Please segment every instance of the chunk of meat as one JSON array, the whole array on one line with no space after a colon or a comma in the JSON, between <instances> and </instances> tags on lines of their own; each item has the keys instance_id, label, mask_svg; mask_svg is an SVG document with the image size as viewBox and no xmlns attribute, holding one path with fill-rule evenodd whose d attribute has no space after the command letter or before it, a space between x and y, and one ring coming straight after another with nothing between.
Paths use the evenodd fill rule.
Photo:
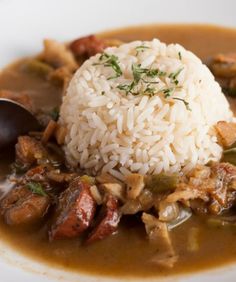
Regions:
<instances>
[{"instance_id":1,"label":"chunk of meat","mask_svg":"<svg viewBox=\"0 0 236 282\"><path fill-rule=\"evenodd\" d=\"M40 166L37 166L27 171L26 176L25 174L26 178L32 179L34 177L40 177L45 174L46 170L46 167L42 165L38 165Z\"/></svg>"},{"instance_id":2,"label":"chunk of meat","mask_svg":"<svg viewBox=\"0 0 236 282\"><path fill-rule=\"evenodd\" d=\"M62 172L58 169L51 169L46 173L47 177L50 181L53 181L59 183L68 183L70 182L77 177L78 177L78 174L76 173L64 173Z\"/></svg>"},{"instance_id":3,"label":"chunk of meat","mask_svg":"<svg viewBox=\"0 0 236 282\"><path fill-rule=\"evenodd\" d=\"M234 143L236 142L236 123L221 121L219 121L215 127L219 136L219 140L222 144L225 147L229 147Z\"/></svg>"},{"instance_id":4,"label":"chunk of meat","mask_svg":"<svg viewBox=\"0 0 236 282\"><path fill-rule=\"evenodd\" d=\"M220 84L223 89L224 92L229 95L234 96L236 95L236 53L228 53L224 54L219 54L214 57L210 60L209 67L216 78L216 79Z\"/></svg>"},{"instance_id":5,"label":"chunk of meat","mask_svg":"<svg viewBox=\"0 0 236 282\"><path fill-rule=\"evenodd\" d=\"M228 53L226 54L219 54L214 57L212 59L210 67L215 76L230 78L236 76L236 53Z\"/></svg>"},{"instance_id":6,"label":"chunk of meat","mask_svg":"<svg viewBox=\"0 0 236 282\"><path fill-rule=\"evenodd\" d=\"M179 201L182 202L190 201L189 205L194 199L193 206L197 204L199 207L199 211L206 211L210 212L214 214L218 214L232 206L236 199L235 191L236 187L236 167L228 163L213 163L211 167L207 167L201 166L203 171L204 172L200 173L200 166L195 173L195 168L185 177L182 180L178 185L175 191L167 196L166 201L171 203ZM207 173L210 169L210 175ZM207 205L203 204L206 203Z\"/></svg>"},{"instance_id":7,"label":"chunk of meat","mask_svg":"<svg viewBox=\"0 0 236 282\"><path fill-rule=\"evenodd\" d=\"M210 207L210 211L215 214L219 214L222 210L227 209L231 207L235 201L235 195L236 197L235 193L233 198L232 195L232 190L235 190L236 186L236 167L228 163L217 163L212 166L212 178L215 179L215 189L213 189L210 193L212 200Z\"/></svg>"},{"instance_id":8,"label":"chunk of meat","mask_svg":"<svg viewBox=\"0 0 236 282\"><path fill-rule=\"evenodd\" d=\"M32 192L25 186L21 186L13 189L3 199L0 204L1 213L3 216L6 223L10 225L19 225L36 223L44 217L47 212L50 205L50 199L47 195L43 196L36 194Z\"/></svg>"},{"instance_id":9,"label":"chunk of meat","mask_svg":"<svg viewBox=\"0 0 236 282\"><path fill-rule=\"evenodd\" d=\"M40 165L35 167L34 167L27 171L27 173L20 178L18 178L18 183L26 185L28 182L32 181L42 183L45 187L46 188L50 188L47 177L46 178L46 173L48 169L47 166Z\"/></svg>"},{"instance_id":10,"label":"chunk of meat","mask_svg":"<svg viewBox=\"0 0 236 282\"><path fill-rule=\"evenodd\" d=\"M197 165L189 172L188 172L187 176L191 182L192 183L196 185L198 183L202 183L202 181L209 178L211 174L211 167L202 165Z\"/></svg>"},{"instance_id":11,"label":"chunk of meat","mask_svg":"<svg viewBox=\"0 0 236 282\"><path fill-rule=\"evenodd\" d=\"M19 161L25 164L31 165L35 163L39 160L47 157L47 153L46 149L42 146L41 142L38 141L34 138L27 136L20 136L19 138L18 136L18 141L15 147L16 151L16 156Z\"/></svg>"},{"instance_id":12,"label":"chunk of meat","mask_svg":"<svg viewBox=\"0 0 236 282\"><path fill-rule=\"evenodd\" d=\"M113 196L108 194L106 202L101 211L98 219L96 224L94 228L88 237L87 241L86 242L87 244L92 243L96 241L101 240L112 234L117 231L118 226L120 219L120 213L118 209L118 200Z\"/></svg>"},{"instance_id":13,"label":"chunk of meat","mask_svg":"<svg viewBox=\"0 0 236 282\"><path fill-rule=\"evenodd\" d=\"M83 37L75 40L70 44L70 48L76 57L83 57L88 58L98 53L102 53L106 46L105 45L104 40L100 39L94 35L90 35L90 36Z\"/></svg>"},{"instance_id":14,"label":"chunk of meat","mask_svg":"<svg viewBox=\"0 0 236 282\"><path fill-rule=\"evenodd\" d=\"M167 197L166 201L170 203L181 201L181 202L196 199L201 199L204 201L209 201L209 197L206 191L201 191L200 187L191 187L187 184L183 183L181 183L178 187L175 192L174 192L168 196Z\"/></svg>"},{"instance_id":15,"label":"chunk of meat","mask_svg":"<svg viewBox=\"0 0 236 282\"><path fill-rule=\"evenodd\" d=\"M177 260L179 258L178 257L175 253L170 236L167 226L167 224L158 220L155 216L151 215L152 214L143 213L142 216L142 220L145 225L145 228L150 242L156 246L158 246L158 253L154 255L151 259L151 262L165 267L172 268Z\"/></svg>"},{"instance_id":16,"label":"chunk of meat","mask_svg":"<svg viewBox=\"0 0 236 282\"><path fill-rule=\"evenodd\" d=\"M190 204L191 209L195 214L200 215L204 215L208 214L208 207L207 203L200 199L195 199L191 201Z\"/></svg>"},{"instance_id":17,"label":"chunk of meat","mask_svg":"<svg viewBox=\"0 0 236 282\"><path fill-rule=\"evenodd\" d=\"M44 40L44 50L40 57L42 60L48 63L54 67L57 68L65 66L66 67L71 71L75 71L78 67L78 66L73 56L73 55L69 49L67 49L66 45L62 43L60 43L54 40L53 40L48 39Z\"/></svg>"},{"instance_id":18,"label":"chunk of meat","mask_svg":"<svg viewBox=\"0 0 236 282\"><path fill-rule=\"evenodd\" d=\"M134 173L129 175L125 177L125 182L127 185L127 198L130 199L135 199L139 196L143 189L145 185L144 180L144 176L139 174Z\"/></svg>"},{"instance_id":19,"label":"chunk of meat","mask_svg":"<svg viewBox=\"0 0 236 282\"><path fill-rule=\"evenodd\" d=\"M12 100L22 105L27 109L32 112L34 111L33 103L31 99L26 93L22 92L17 92L6 90L0 90L0 98L4 98L7 99Z\"/></svg>"},{"instance_id":20,"label":"chunk of meat","mask_svg":"<svg viewBox=\"0 0 236 282\"><path fill-rule=\"evenodd\" d=\"M70 238L75 237L79 235L87 229L90 225L95 213L96 207L96 203L91 194L90 190L90 186L87 182L83 182L78 176L61 195L56 213L54 222L51 229L50 235L50 239L52 240L64 238Z\"/></svg>"},{"instance_id":21,"label":"chunk of meat","mask_svg":"<svg viewBox=\"0 0 236 282\"><path fill-rule=\"evenodd\" d=\"M185 176L182 177L175 190L175 191L167 196L166 201L170 203L176 202L178 201L185 202L185 203L190 200L196 199L200 199L204 201L204 202L208 202L209 201L209 197L208 190L213 190L215 186L215 182L214 179L210 178L211 172L211 168L206 166L200 165L198 165Z\"/></svg>"}]
</instances>

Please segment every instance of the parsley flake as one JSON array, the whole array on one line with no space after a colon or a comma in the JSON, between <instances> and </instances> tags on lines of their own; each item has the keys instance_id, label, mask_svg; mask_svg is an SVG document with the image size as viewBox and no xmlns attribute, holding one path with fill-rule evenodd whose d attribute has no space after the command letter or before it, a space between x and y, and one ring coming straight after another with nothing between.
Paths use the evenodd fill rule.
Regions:
<instances>
[{"instance_id":1,"label":"parsley flake","mask_svg":"<svg viewBox=\"0 0 236 282\"><path fill-rule=\"evenodd\" d=\"M170 87L172 88L166 88L161 90L160 92L163 92L165 98L167 98L171 96L175 89L176 88Z\"/></svg>"},{"instance_id":2,"label":"parsley flake","mask_svg":"<svg viewBox=\"0 0 236 282\"><path fill-rule=\"evenodd\" d=\"M32 193L42 196L47 196L47 194L44 190L41 184L37 182L30 182L26 184L26 186Z\"/></svg>"},{"instance_id":3,"label":"parsley flake","mask_svg":"<svg viewBox=\"0 0 236 282\"><path fill-rule=\"evenodd\" d=\"M136 57L139 53L140 52L144 52L146 48L147 49L150 49L150 47L143 45L139 45L141 46L138 46L134 49L138 52L136 52Z\"/></svg>"},{"instance_id":4,"label":"parsley flake","mask_svg":"<svg viewBox=\"0 0 236 282\"><path fill-rule=\"evenodd\" d=\"M187 109L187 110L191 111L191 108L189 107L189 103L185 100L181 98L175 97L173 97L174 100L178 100L184 103L184 104Z\"/></svg>"},{"instance_id":5,"label":"parsley flake","mask_svg":"<svg viewBox=\"0 0 236 282\"><path fill-rule=\"evenodd\" d=\"M110 67L114 70L115 74L115 75L108 78L108 80L114 79L120 77L122 75L122 71L119 65L119 61L118 57L114 55L110 55L106 53L103 53L99 58L100 63L95 63L92 65L104 65L104 67Z\"/></svg>"}]
</instances>

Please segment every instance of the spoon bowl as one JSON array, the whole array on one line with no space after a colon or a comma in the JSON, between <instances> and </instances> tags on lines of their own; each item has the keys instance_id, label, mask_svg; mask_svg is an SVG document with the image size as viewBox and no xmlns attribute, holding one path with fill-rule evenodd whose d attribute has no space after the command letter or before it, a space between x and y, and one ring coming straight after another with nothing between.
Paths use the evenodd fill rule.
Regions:
<instances>
[{"instance_id":1,"label":"spoon bowl","mask_svg":"<svg viewBox=\"0 0 236 282\"><path fill-rule=\"evenodd\" d=\"M18 103L8 99L1 98L0 101L0 150L16 143L18 136L28 133L30 131L35 131L40 129L40 126L37 120L30 111L28 111L25 107Z\"/></svg>"}]
</instances>

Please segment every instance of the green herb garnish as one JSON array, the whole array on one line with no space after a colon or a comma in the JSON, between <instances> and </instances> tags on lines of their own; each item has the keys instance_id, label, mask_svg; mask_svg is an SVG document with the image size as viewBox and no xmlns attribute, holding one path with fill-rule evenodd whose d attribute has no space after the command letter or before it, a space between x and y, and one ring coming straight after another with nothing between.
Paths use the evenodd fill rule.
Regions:
<instances>
[{"instance_id":1,"label":"green herb garnish","mask_svg":"<svg viewBox=\"0 0 236 282\"><path fill-rule=\"evenodd\" d=\"M95 63L92 65L104 65L106 67L110 67L115 71L115 75L108 78L108 80L120 77L122 75L122 71L119 65L119 61L118 57L114 55L110 55L106 53L104 53L99 57L99 61L104 61L100 63Z\"/></svg>"},{"instance_id":2,"label":"green herb garnish","mask_svg":"<svg viewBox=\"0 0 236 282\"><path fill-rule=\"evenodd\" d=\"M161 90L160 92L163 92L165 98L166 98L170 97L173 92L174 92L175 88L171 87L172 88L166 88Z\"/></svg>"},{"instance_id":3,"label":"green herb garnish","mask_svg":"<svg viewBox=\"0 0 236 282\"><path fill-rule=\"evenodd\" d=\"M155 69L141 68L141 64L135 65L137 64L133 64L132 66L133 82L129 84L121 84L117 86L118 89L126 92L126 96L129 93L134 95L138 95L138 93L133 91L136 85L141 81L148 84L148 85L153 84L157 84L160 82L156 81L149 81L144 78L150 78L161 77L166 75L166 72L160 71L159 69ZM153 87L151 90L150 86L146 88L143 93L144 94L150 93L150 89L152 94L155 92Z\"/></svg>"},{"instance_id":4,"label":"green herb garnish","mask_svg":"<svg viewBox=\"0 0 236 282\"><path fill-rule=\"evenodd\" d=\"M118 89L124 91L125 91L126 95L130 94L129 93L133 94L134 93L133 90L136 85L135 81L134 81L130 84L121 84L117 86Z\"/></svg>"},{"instance_id":5,"label":"green herb garnish","mask_svg":"<svg viewBox=\"0 0 236 282\"><path fill-rule=\"evenodd\" d=\"M171 73L170 74L168 77L174 80L177 78L180 73L184 68L181 68L175 72Z\"/></svg>"},{"instance_id":6,"label":"green herb garnish","mask_svg":"<svg viewBox=\"0 0 236 282\"><path fill-rule=\"evenodd\" d=\"M164 88L158 91L153 87L151 85L160 83L158 82L160 81L149 81L148 77L149 78L163 77L167 76L167 73L158 69L147 68L143 68L142 69L141 64L133 64L132 67L133 81L129 84L121 84L116 87L120 90L125 91L126 95L131 94L136 96L137 95L148 95L151 97L159 93L163 93L165 98L169 97L173 94L176 89L180 88L182 87L177 86L179 82L177 78L180 73L184 68L180 68L175 72L170 73L168 76L173 84L175 84L170 87L166 88ZM141 91L135 91L135 87L140 83L142 85L146 84L145 90ZM179 98L173 98L173 99L182 101L185 105L188 110L190 110L189 105L190 104L183 99ZM179 55L182 59L180 51ZM137 46L140 47L142 46Z\"/></svg>"},{"instance_id":7,"label":"green herb garnish","mask_svg":"<svg viewBox=\"0 0 236 282\"><path fill-rule=\"evenodd\" d=\"M170 73L168 77L172 80L172 84L173 83L176 85L178 85L179 81L178 82L177 78L180 73L184 68L181 68L175 72L171 73Z\"/></svg>"},{"instance_id":8,"label":"green herb garnish","mask_svg":"<svg viewBox=\"0 0 236 282\"><path fill-rule=\"evenodd\" d=\"M183 99L181 98L173 97L174 100L178 100L184 103L184 104L187 109L187 110L191 111L190 106L189 108L189 103Z\"/></svg>"},{"instance_id":9,"label":"green herb garnish","mask_svg":"<svg viewBox=\"0 0 236 282\"><path fill-rule=\"evenodd\" d=\"M145 49L150 49L150 47L143 45L139 45L141 46L138 46L134 49L137 51L136 56L137 56L139 52L144 52Z\"/></svg>"},{"instance_id":10,"label":"green herb garnish","mask_svg":"<svg viewBox=\"0 0 236 282\"><path fill-rule=\"evenodd\" d=\"M32 193L42 196L47 196L47 194L44 190L41 184L37 182L30 182L26 184L26 186Z\"/></svg>"},{"instance_id":11,"label":"green herb garnish","mask_svg":"<svg viewBox=\"0 0 236 282\"><path fill-rule=\"evenodd\" d=\"M134 80L137 84L143 76L149 77L150 78L161 77L166 75L166 72L160 71L159 69L155 69L141 68L141 64L136 65L134 64L132 65L132 69Z\"/></svg>"},{"instance_id":12,"label":"green herb garnish","mask_svg":"<svg viewBox=\"0 0 236 282\"><path fill-rule=\"evenodd\" d=\"M150 49L150 47L143 45L139 45L141 46L138 46L134 49L139 50Z\"/></svg>"},{"instance_id":13,"label":"green herb garnish","mask_svg":"<svg viewBox=\"0 0 236 282\"><path fill-rule=\"evenodd\" d=\"M182 56L181 52L178 52L179 59L182 60Z\"/></svg>"},{"instance_id":14,"label":"green herb garnish","mask_svg":"<svg viewBox=\"0 0 236 282\"><path fill-rule=\"evenodd\" d=\"M153 96L156 94L156 89L150 86L150 85L149 83L143 92L144 95L148 95L152 97Z\"/></svg>"}]
</instances>

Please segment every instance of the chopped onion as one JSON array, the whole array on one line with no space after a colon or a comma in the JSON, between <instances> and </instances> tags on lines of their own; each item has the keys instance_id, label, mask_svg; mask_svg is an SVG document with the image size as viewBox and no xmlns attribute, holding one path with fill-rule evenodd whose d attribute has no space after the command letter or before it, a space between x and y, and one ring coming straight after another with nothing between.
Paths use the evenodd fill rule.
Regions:
<instances>
[{"instance_id":1,"label":"chopped onion","mask_svg":"<svg viewBox=\"0 0 236 282\"><path fill-rule=\"evenodd\" d=\"M175 228L180 225L186 221L192 216L192 212L189 208L185 207L181 207L179 213L178 217L174 220L168 223L167 222L168 229L169 231Z\"/></svg>"}]
</instances>

